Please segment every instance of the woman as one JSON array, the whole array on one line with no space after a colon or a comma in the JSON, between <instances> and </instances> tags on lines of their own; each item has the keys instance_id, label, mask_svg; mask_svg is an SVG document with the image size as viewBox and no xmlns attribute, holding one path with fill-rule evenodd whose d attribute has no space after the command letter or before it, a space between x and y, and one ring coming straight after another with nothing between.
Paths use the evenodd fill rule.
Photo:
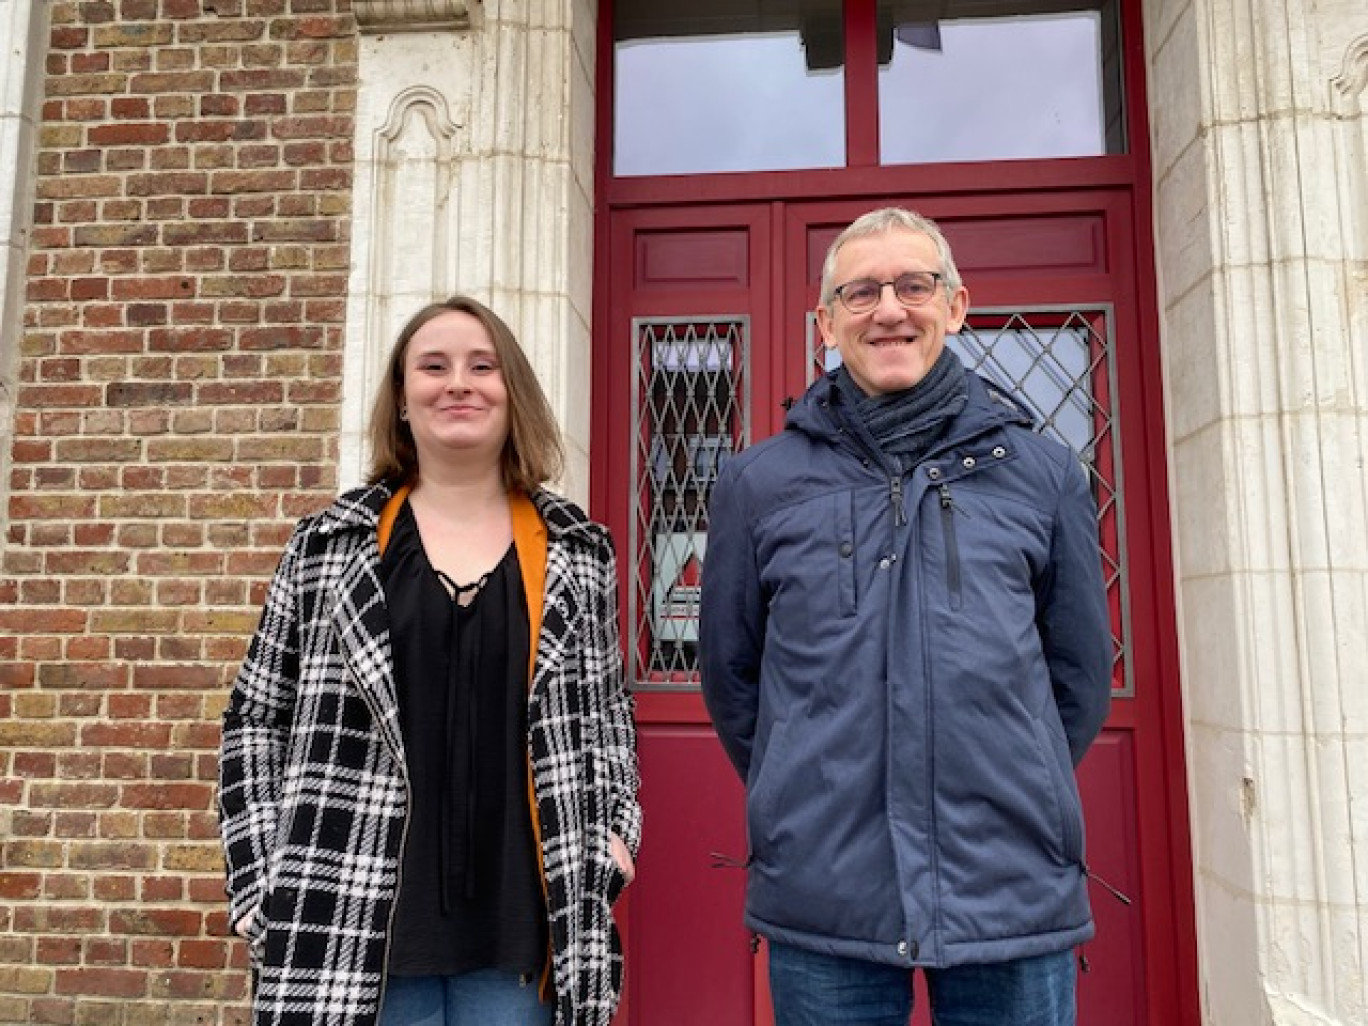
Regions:
<instances>
[{"instance_id":1,"label":"woman","mask_svg":"<svg viewBox=\"0 0 1368 1026\"><path fill-rule=\"evenodd\" d=\"M220 769L220 806L231 923L249 942L255 975L254 1026L607 1025L618 1002L622 961L610 905L632 877L640 833L635 736L618 639L615 562L608 531L541 486L559 474L563 451L550 407L509 327L474 299L458 297L419 310L399 334L373 413L371 482L300 522L287 547L225 714Z\"/></svg>"}]
</instances>

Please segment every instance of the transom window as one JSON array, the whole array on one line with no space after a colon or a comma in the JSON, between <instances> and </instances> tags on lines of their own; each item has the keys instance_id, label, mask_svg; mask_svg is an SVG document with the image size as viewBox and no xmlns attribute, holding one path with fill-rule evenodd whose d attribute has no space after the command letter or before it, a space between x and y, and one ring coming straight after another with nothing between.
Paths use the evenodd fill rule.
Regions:
<instances>
[{"instance_id":1,"label":"transom window","mask_svg":"<svg viewBox=\"0 0 1368 1026\"><path fill-rule=\"evenodd\" d=\"M614 0L614 174L624 176L761 171L960 161L1097 156L1125 152L1118 0L718 0L702 6L691 0Z\"/></svg>"}]
</instances>

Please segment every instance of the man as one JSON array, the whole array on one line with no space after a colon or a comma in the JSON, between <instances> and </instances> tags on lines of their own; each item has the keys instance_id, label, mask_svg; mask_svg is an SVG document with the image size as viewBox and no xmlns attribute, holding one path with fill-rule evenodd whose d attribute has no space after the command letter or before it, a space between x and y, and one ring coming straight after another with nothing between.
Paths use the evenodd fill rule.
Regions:
<instances>
[{"instance_id":1,"label":"man","mask_svg":"<svg viewBox=\"0 0 1368 1026\"><path fill-rule=\"evenodd\" d=\"M1076 1021L1073 948L1092 936L1080 802L1073 771L1108 714L1112 652L1094 505L1076 455L1032 431L1029 419L998 387L967 372L944 340L964 322L969 300L946 241L932 221L892 207L861 216L834 241L825 261L817 319L824 339L843 359L791 409L783 432L728 461L713 491L701 605L700 659L704 697L722 743L746 785L750 851L746 922L767 940L777 1026L905 1026L912 1008L912 968L924 969L937 1026L1070 1026Z\"/></svg>"}]
</instances>

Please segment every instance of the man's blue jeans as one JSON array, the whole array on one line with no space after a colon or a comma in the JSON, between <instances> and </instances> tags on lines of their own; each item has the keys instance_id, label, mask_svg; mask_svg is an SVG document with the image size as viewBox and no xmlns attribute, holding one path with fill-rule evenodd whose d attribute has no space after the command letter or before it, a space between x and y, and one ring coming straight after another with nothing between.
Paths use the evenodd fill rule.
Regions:
<instances>
[{"instance_id":1,"label":"man's blue jeans","mask_svg":"<svg viewBox=\"0 0 1368 1026\"><path fill-rule=\"evenodd\" d=\"M459 975L388 978L378 1026L543 1026L550 1026L554 1018L552 1005L540 1002L539 979L492 970L484 970Z\"/></svg>"},{"instance_id":2,"label":"man's blue jeans","mask_svg":"<svg viewBox=\"0 0 1368 1026\"><path fill-rule=\"evenodd\" d=\"M821 954L771 942L769 946L770 979L776 1026L907 1026L913 1007L912 973L906 969L843 957ZM934 1026L1076 1026L1076 969L1071 951L998 963L925 970Z\"/></svg>"}]
</instances>

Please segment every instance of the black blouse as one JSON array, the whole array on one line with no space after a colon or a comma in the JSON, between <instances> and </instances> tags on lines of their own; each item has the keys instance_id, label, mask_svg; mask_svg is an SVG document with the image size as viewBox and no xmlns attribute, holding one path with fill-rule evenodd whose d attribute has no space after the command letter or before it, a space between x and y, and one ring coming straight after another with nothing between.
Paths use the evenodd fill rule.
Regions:
<instances>
[{"instance_id":1,"label":"black blouse","mask_svg":"<svg viewBox=\"0 0 1368 1026\"><path fill-rule=\"evenodd\" d=\"M403 503L381 563L381 576L389 609L399 707L411 793L397 907L391 935L388 971L396 975L440 975L492 968L515 973L540 972L548 952L546 914L529 803L527 744L528 613L516 550L512 545L496 568L475 583L459 586L429 564L409 503Z\"/></svg>"}]
</instances>

